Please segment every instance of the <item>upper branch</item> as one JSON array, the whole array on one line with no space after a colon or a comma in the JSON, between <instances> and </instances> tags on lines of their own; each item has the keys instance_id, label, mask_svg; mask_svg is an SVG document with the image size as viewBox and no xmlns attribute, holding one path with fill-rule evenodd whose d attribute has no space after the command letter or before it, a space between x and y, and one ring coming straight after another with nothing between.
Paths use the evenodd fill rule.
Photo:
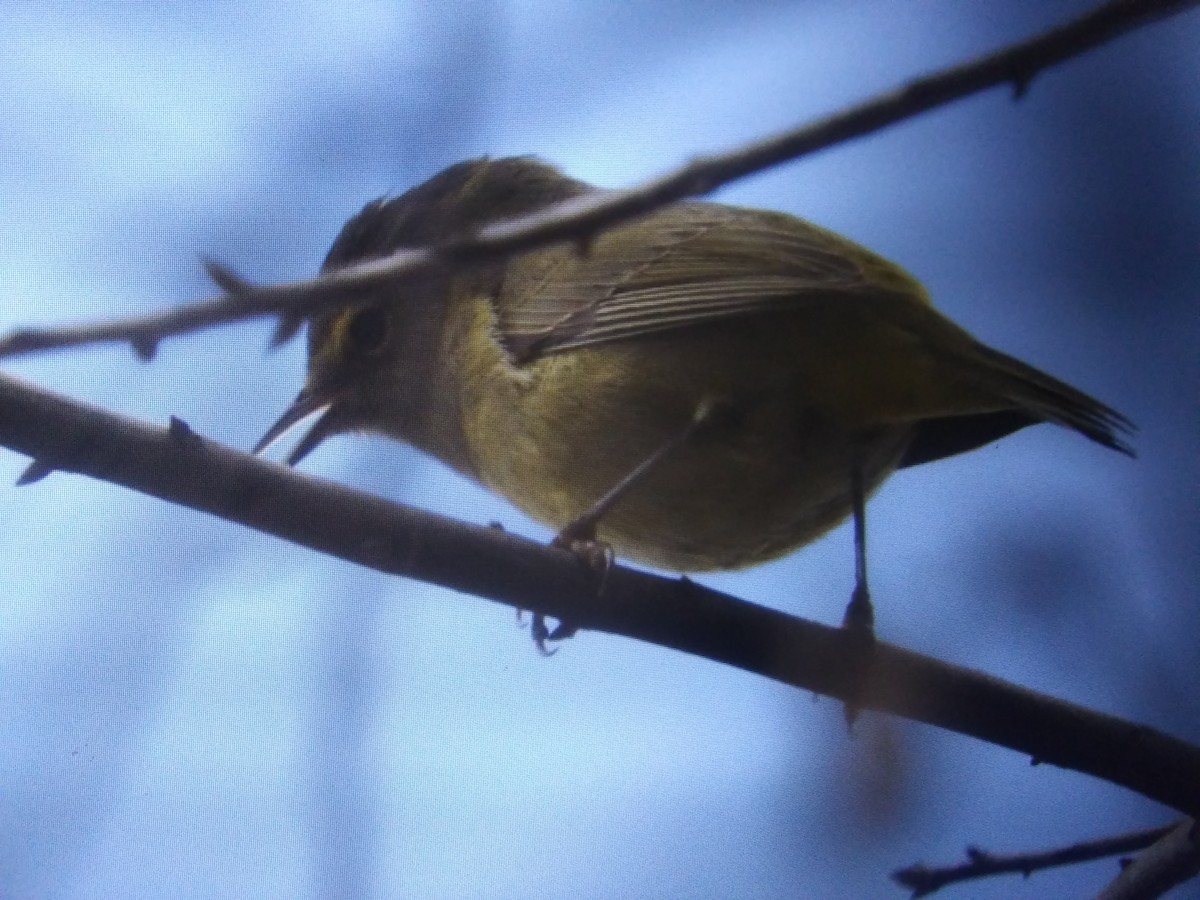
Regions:
<instances>
[{"instance_id":1,"label":"upper branch","mask_svg":"<svg viewBox=\"0 0 1200 900\"><path fill-rule=\"evenodd\" d=\"M294 322L324 308L355 302L365 288L410 278L444 265L467 266L493 261L559 241L586 242L599 231L683 198L705 194L734 180L875 131L981 91L1009 83L1019 97L1038 73L1133 29L1194 7L1200 0L1114 0L1049 32L960 66L949 68L810 124L725 153L699 158L671 173L631 190L599 192L550 207L530 217L497 223L477 233L438 246L400 250L388 256L337 270L313 279L271 286L254 286L213 262L207 267L226 295L153 315L72 327L16 331L0 340L0 357L91 343L130 343L142 358L149 358L162 338L236 320L278 315Z\"/></svg>"}]
</instances>

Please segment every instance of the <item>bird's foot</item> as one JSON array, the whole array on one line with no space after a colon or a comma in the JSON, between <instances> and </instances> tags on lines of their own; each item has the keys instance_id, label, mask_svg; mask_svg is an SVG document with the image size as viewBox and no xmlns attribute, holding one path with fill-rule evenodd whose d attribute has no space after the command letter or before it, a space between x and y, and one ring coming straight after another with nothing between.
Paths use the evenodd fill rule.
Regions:
<instances>
[{"instance_id":1,"label":"bird's foot","mask_svg":"<svg viewBox=\"0 0 1200 900\"><path fill-rule=\"evenodd\" d=\"M531 635L539 653L547 657L554 655L559 647L547 648L547 642L559 642L572 637L578 631L577 627L567 622L559 621L552 628L548 627L546 618L543 614L534 612L532 616L531 627Z\"/></svg>"},{"instance_id":2,"label":"bird's foot","mask_svg":"<svg viewBox=\"0 0 1200 900\"><path fill-rule=\"evenodd\" d=\"M570 551L594 577L597 595L602 595L615 560L614 552L610 545L597 539L595 522L579 520L568 525L559 532L552 541L552 545Z\"/></svg>"},{"instance_id":3,"label":"bird's foot","mask_svg":"<svg viewBox=\"0 0 1200 900\"><path fill-rule=\"evenodd\" d=\"M874 627L874 608L866 585L860 583L855 588L844 615L842 629L845 637L851 676L851 686L842 711L848 728L852 728L861 711L860 700L871 665L876 639Z\"/></svg>"},{"instance_id":4,"label":"bird's foot","mask_svg":"<svg viewBox=\"0 0 1200 900\"><path fill-rule=\"evenodd\" d=\"M614 554L611 546L595 538L595 523L579 520L568 525L554 537L551 545L568 551L578 559L594 580L597 596L603 593L609 573L614 563ZM543 656L550 656L557 652L557 647L549 648L548 644L569 639L577 633L579 627L572 622L560 620L551 628L547 623L547 618L543 613L533 612L530 625L531 635L538 650Z\"/></svg>"}]
</instances>

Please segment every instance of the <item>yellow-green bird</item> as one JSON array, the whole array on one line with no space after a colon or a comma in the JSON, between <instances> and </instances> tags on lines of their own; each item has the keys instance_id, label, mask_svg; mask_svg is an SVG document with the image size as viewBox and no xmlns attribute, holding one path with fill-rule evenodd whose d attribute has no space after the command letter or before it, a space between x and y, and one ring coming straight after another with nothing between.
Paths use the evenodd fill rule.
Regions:
<instances>
[{"instance_id":1,"label":"yellow-green bird","mask_svg":"<svg viewBox=\"0 0 1200 900\"><path fill-rule=\"evenodd\" d=\"M790 215L705 202L680 202L601 233L586 245L560 244L490 265L432 274L415 285L382 288L310 323L308 378L297 399L255 448L261 450L302 419L325 410L288 457L294 464L330 435L352 431L377 432L411 444L493 490L556 530L567 545L610 547L618 556L668 570L694 572L750 566L783 556L858 512L858 605L866 603L861 504L894 470L976 448L1032 423L1054 422L1127 454L1130 423L1116 411L1048 374L984 345L933 308L923 287L903 269L845 238ZM389 254L399 248L437 244L596 190L533 158L479 159L454 165L399 197L372 202L346 224L327 256L324 272Z\"/></svg>"}]
</instances>

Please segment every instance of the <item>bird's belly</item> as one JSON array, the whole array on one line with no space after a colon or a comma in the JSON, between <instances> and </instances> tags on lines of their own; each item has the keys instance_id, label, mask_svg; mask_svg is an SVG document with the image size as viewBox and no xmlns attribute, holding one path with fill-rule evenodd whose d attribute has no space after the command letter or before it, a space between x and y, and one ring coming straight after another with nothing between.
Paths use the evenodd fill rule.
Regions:
<instances>
[{"instance_id":1,"label":"bird's belly","mask_svg":"<svg viewBox=\"0 0 1200 900\"><path fill-rule=\"evenodd\" d=\"M580 516L639 465L683 431L701 406L715 404L714 417L637 481L599 522L597 537L611 545L619 557L670 570L692 572L743 567L779 557L812 540L845 519L851 509L851 471L857 461L869 493L893 471L910 436L908 425L843 421L821 392L806 393L804 373L765 352L759 366L729 367L713 356L665 344L659 354L641 343L624 360L619 344L540 360L524 387L498 380L495 395L473 405L476 414L468 435L477 448L479 479L536 518L558 529Z\"/></svg>"},{"instance_id":2,"label":"bird's belly","mask_svg":"<svg viewBox=\"0 0 1200 900\"><path fill-rule=\"evenodd\" d=\"M905 438L893 434L867 445L814 448L807 454L782 456L776 465L713 454L701 463L682 459L677 467L664 466L659 479L648 479L642 491L632 491L600 524L597 536L611 544L619 555L653 566L680 571L740 568L778 558L814 540L844 520L851 513L850 452L866 454L864 486L872 492L894 468Z\"/></svg>"}]
</instances>

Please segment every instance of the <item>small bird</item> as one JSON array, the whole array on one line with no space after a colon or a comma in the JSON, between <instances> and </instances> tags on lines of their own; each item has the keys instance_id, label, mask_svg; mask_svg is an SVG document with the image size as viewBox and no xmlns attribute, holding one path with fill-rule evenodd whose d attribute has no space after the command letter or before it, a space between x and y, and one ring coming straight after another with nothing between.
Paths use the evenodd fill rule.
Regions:
<instances>
[{"instance_id":1,"label":"small bird","mask_svg":"<svg viewBox=\"0 0 1200 900\"><path fill-rule=\"evenodd\" d=\"M303 419L322 412L287 458L294 465L330 435L354 431L380 432L429 453L559 531L557 542L585 555L596 548L657 568L685 572L742 568L789 554L854 514L858 579L846 622L869 630L873 621L866 581L863 503L893 471L980 447L1032 423L1053 422L1130 456L1131 423L1118 412L1048 374L986 346L934 309L923 287L903 269L849 240L791 215L706 202L679 202L598 234L585 245L561 243L493 264L433 273L419 281L368 289L355 304L318 316L308 324L308 377L300 394L254 449L258 453ZM533 157L462 161L398 197L372 202L345 225L324 262L325 272L411 247L442 243L596 190ZM565 623L550 634L535 616L538 643L572 632Z\"/></svg>"}]
</instances>

